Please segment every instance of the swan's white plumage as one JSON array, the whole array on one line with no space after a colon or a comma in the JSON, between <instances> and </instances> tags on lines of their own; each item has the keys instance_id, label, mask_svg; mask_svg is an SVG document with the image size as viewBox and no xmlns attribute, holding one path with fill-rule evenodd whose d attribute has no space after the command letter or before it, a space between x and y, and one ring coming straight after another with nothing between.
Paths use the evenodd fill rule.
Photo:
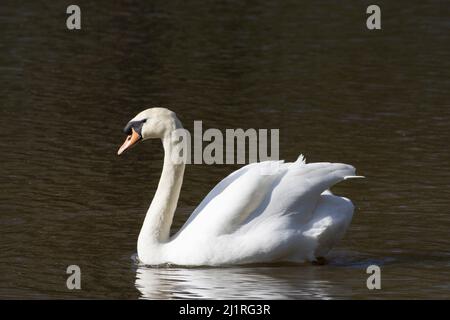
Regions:
<instances>
[{"instance_id":1,"label":"swan's white plumage","mask_svg":"<svg viewBox=\"0 0 450 320\"><path fill-rule=\"evenodd\" d=\"M350 200L334 195L328 190L335 184L348 178L356 177L354 167L345 164L333 163L307 163L302 155L294 163L285 163L281 161L270 161L249 164L230 174L213 188L192 214L185 224L175 236L169 238L169 233L184 174L184 164L175 164L170 161L170 152L177 142L171 138L171 132L182 127L181 123L172 111L162 108L154 108L143 111L133 119L134 123L144 120L140 133L143 140L150 138L161 138L165 152L164 166L158 188L143 224L138 241L138 257L145 264L155 265L167 263L181 265L220 265L287 261L296 262L311 261L318 257L323 257L342 237L350 224L354 208Z\"/></svg>"},{"instance_id":2,"label":"swan's white plumage","mask_svg":"<svg viewBox=\"0 0 450 320\"><path fill-rule=\"evenodd\" d=\"M250 164L233 173L217 185L208 195L194 212L184 226L167 245L167 260L177 264L197 265L204 264L214 265L282 261L299 261L313 260L317 257L326 255L331 248L343 235L351 220L353 212L353 205L348 199L332 195L328 189L336 183L354 175L354 168L350 165L331 163L318 163L306 164L301 161L293 163L280 163L279 170L270 175L260 173L268 171L267 166L274 166L269 162ZM179 255L181 246L183 254Z\"/></svg>"}]
</instances>

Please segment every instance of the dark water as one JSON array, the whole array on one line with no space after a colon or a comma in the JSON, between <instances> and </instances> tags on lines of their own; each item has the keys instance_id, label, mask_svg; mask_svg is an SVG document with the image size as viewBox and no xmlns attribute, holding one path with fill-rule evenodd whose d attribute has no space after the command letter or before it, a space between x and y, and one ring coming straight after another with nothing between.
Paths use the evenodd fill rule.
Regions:
<instances>
[{"instance_id":1,"label":"dark water","mask_svg":"<svg viewBox=\"0 0 450 320\"><path fill-rule=\"evenodd\" d=\"M384 298L450 298L449 204L450 160L448 149L450 134L450 6L437 0L421 4L377 1L382 9L382 31L370 32L365 27L367 1L327 1L326 5L311 1L256 2L220 1L213 4L178 1L75 1L82 9L82 30L70 33L65 25L67 1L32 1L25 5L13 0L0 3L0 157L0 298L8 298L344 298L371 299ZM124 138L120 129L136 113L149 106L166 106L174 110L187 128L192 129L194 119L203 121L204 128L280 128L280 158L292 161L302 152L309 161L335 161L353 164L368 179L343 182L333 190L352 199L356 206L354 220L344 240L330 253L328 265L288 265L215 268L139 268L132 259L136 251L137 236L148 205L154 193L162 166L162 148L158 141L147 142L120 158L115 155ZM205 195L219 180L240 166L220 165L188 165L174 224L177 229ZM66 287L66 268L75 263L82 269L82 291L69 291ZM366 267L372 264L381 266L382 290L371 291L366 288Z\"/></svg>"}]
</instances>

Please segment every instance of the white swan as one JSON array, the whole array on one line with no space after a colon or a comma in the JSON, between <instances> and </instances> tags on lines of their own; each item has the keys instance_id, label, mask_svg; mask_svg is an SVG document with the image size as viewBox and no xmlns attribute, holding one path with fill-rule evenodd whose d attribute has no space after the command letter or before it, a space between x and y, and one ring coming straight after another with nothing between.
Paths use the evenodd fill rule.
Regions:
<instances>
[{"instance_id":1,"label":"white swan","mask_svg":"<svg viewBox=\"0 0 450 320\"><path fill-rule=\"evenodd\" d=\"M349 165L334 163L316 163L306 164L302 155L295 163L288 163L271 161L249 164L232 173L215 186L195 210L178 233L170 237L170 229L177 204L184 174L184 164L176 164L171 161L170 151L180 140L173 138L172 131L183 127L174 112L164 108L151 108L140 113L129 122L124 130L128 137L118 151L119 155L139 141L154 138L161 138L165 152L163 169L156 193L146 215L138 240L137 249L139 260L147 265L171 264L191 266L208 265L212 266L234 264L261 263L281 261L294 262L312 261L319 257L325 256L328 252L344 234L351 221L354 208L350 200L333 195L328 189L333 185L347 178L355 177L355 168ZM263 174L272 170L274 165L278 165L278 170L269 174Z\"/></svg>"}]
</instances>

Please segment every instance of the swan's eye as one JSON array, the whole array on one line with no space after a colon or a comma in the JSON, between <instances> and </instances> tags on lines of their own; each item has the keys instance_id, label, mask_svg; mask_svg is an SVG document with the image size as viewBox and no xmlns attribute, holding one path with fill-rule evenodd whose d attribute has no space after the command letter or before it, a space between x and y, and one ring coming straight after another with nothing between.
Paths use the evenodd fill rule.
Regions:
<instances>
[{"instance_id":1,"label":"swan's eye","mask_svg":"<svg viewBox=\"0 0 450 320\"><path fill-rule=\"evenodd\" d=\"M142 119L144 120L131 121L127 124L123 130L123 132L128 135L129 135L132 133L131 129L133 128L137 132L140 134L141 134L141 132L143 124L144 123L148 120L146 119Z\"/></svg>"},{"instance_id":2,"label":"swan's eye","mask_svg":"<svg viewBox=\"0 0 450 320\"><path fill-rule=\"evenodd\" d=\"M124 127L123 132L124 133L127 135L130 135L131 133L131 131L132 125L129 123Z\"/></svg>"}]
</instances>

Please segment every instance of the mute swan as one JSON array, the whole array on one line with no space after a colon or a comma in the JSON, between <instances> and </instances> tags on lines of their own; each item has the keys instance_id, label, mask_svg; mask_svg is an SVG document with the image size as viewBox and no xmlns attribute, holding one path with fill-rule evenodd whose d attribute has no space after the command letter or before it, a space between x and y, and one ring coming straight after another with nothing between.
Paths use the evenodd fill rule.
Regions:
<instances>
[{"instance_id":1,"label":"mute swan","mask_svg":"<svg viewBox=\"0 0 450 320\"><path fill-rule=\"evenodd\" d=\"M170 152L181 140L173 138L172 132L183 127L174 112L164 108L150 108L136 115L123 130L128 136L118 151L118 156L141 140L161 138L164 149L164 163L158 187L144 220L137 242L137 252L139 260L143 263L149 265L172 264L190 266L208 265L212 266L236 264L263 263L280 261L293 262L313 261L318 258L325 256L328 252L344 234L350 223L354 209L351 200L333 195L328 189L333 185L348 178L356 177L354 167L345 164L333 163L314 163L306 164L302 155L296 162L270 161L249 164L232 173L215 186L195 210L181 229L174 236L170 237L170 229L181 189L185 165L171 160ZM274 164L278 166L278 170L269 174L263 174L272 170Z\"/></svg>"}]
</instances>

